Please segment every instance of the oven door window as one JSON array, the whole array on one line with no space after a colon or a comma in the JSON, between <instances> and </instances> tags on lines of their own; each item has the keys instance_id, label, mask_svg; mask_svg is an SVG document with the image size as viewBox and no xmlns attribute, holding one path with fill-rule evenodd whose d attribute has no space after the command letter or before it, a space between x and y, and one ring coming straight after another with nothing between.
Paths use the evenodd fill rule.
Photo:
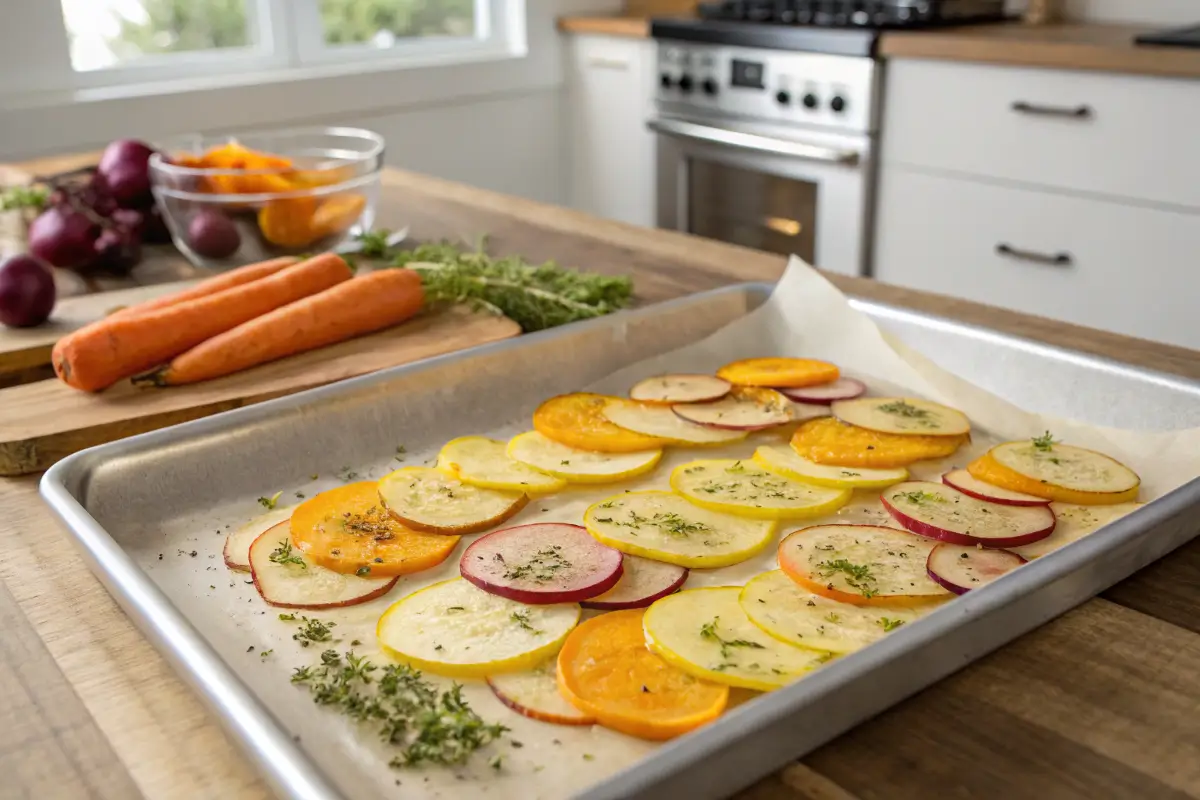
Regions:
<instances>
[{"instance_id":1,"label":"oven door window","mask_svg":"<svg viewBox=\"0 0 1200 800\"><path fill-rule=\"evenodd\" d=\"M795 254L809 263L815 262L818 187L815 183L786 178L696 158L689 158L687 170L687 231L693 234L761 250L787 255Z\"/></svg>"}]
</instances>

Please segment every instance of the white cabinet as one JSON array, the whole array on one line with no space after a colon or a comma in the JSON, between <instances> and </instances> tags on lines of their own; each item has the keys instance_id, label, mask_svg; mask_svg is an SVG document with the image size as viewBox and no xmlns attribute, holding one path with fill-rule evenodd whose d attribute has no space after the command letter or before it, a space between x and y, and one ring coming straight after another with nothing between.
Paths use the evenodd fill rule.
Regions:
<instances>
[{"instance_id":1,"label":"white cabinet","mask_svg":"<svg viewBox=\"0 0 1200 800\"><path fill-rule=\"evenodd\" d=\"M653 40L592 35L573 35L568 38L568 123L569 193L571 207L596 215L647 227L655 225L655 141L645 124L652 112L655 82Z\"/></svg>"}]
</instances>

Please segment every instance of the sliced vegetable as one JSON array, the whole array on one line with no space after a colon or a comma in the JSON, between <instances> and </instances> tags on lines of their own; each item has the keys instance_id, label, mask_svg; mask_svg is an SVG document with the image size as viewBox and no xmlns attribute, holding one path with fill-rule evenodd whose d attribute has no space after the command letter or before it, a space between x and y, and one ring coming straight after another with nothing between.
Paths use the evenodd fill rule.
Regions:
<instances>
[{"instance_id":1,"label":"sliced vegetable","mask_svg":"<svg viewBox=\"0 0 1200 800\"><path fill-rule=\"evenodd\" d=\"M915 434L919 435L960 436L970 433L970 424L966 415L955 409L936 403L916 398L893 397L889 398L865 398L833 402L830 408L834 416L844 422L858 427L883 433L904 435Z\"/></svg>"},{"instance_id":2,"label":"sliced vegetable","mask_svg":"<svg viewBox=\"0 0 1200 800\"><path fill-rule=\"evenodd\" d=\"M753 456L754 463L764 469L791 479L817 485L836 488L857 489L882 488L906 480L909 474L906 468L879 469L838 467L818 464L799 455L793 449L768 446L759 446Z\"/></svg>"},{"instance_id":3,"label":"sliced vegetable","mask_svg":"<svg viewBox=\"0 0 1200 800\"><path fill-rule=\"evenodd\" d=\"M535 431L529 431L513 438L509 443L506 451L510 458L546 473L573 483L605 483L633 477L649 472L657 465L662 456L662 449L625 453L603 453L581 450L561 444Z\"/></svg>"},{"instance_id":4,"label":"sliced vegetable","mask_svg":"<svg viewBox=\"0 0 1200 800\"><path fill-rule=\"evenodd\" d=\"M767 634L754 624L739 605L740 587L714 587L684 591L659 600L646 611L643 623L647 646L669 663L699 678L738 687L769 692L799 678L831 658L829 653L788 644Z\"/></svg>"},{"instance_id":5,"label":"sliced vegetable","mask_svg":"<svg viewBox=\"0 0 1200 800\"><path fill-rule=\"evenodd\" d=\"M137 381L163 386L185 385L219 377L397 325L415 316L424 303L420 277L408 270L380 270L361 276L269 312L217 335L180 354L168 364Z\"/></svg>"},{"instance_id":6,"label":"sliced vegetable","mask_svg":"<svg viewBox=\"0 0 1200 800\"><path fill-rule=\"evenodd\" d=\"M314 563L337 572L362 576L392 576L409 574L431 568L443 562L455 549L459 537L418 532L408 529L391 516L381 502L376 482L362 481L325 491L307 500L295 509L291 517L291 537L296 549Z\"/></svg>"},{"instance_id":7,"label":"sliced vegetable","mask_svg":"<svg viewBox=\"0 0 1200 800\"><path fill-rule=\"evenodd\" d=\"M158 310L192 300L212 295L225 290L250 283L269 276L297 263L299 259L292 257L283 257L232 269L202 281L190 288L176 293L123 308L109 315L107 319L129 316Z\"/></svg>"},{"instance_id":8,"label":"sliced vegetable","mask_svg":"<svg viewBox=\"0 0 1200 800\"><path fill-rule=\"evenodd\" d=\"M840 374L836 365L817 360L798 358L753 358L730 363L717 370L717 376L739 386L772 387L803 387L829 383L838 379Z\"/></svg>"},{"instance_id":9,"label":"sliced vegetable","mask_svg":"<svg viewBox=\"0 0 1200 800\"><path fill-rule=\"evenodd\" d=\"M249 550L253 542L265 531L278 523L290 519L293 508L277 508L246 523L228 534L223 549L223 559L227 567L237 571L250 572Z\"/></svg>"},{"instance_id":10,"label":"sliced vegetable","mask_svg":"<svg viewBox=\"0 0 1200 800\"><path fill-rule=\"evenodd\" d=\"M350 606L370 601L385 594L395 586L400 578L383 576L375 577L339 573L320 566L293 547L289 535L289 525L286 521L279 523L259 536L249 550L252 578L261 597L271 606L298 609L326 609Z\"/></svg>"},{"instance_id":11,"label":"sliced vegetable","mask_svg":"<svg viewBox=\"0 0 1200 800\"><path fill-rule=\"evenodd\" d=\"M958 596L988 584L1027 562L1022 556L1006 550L981 548L943 543L935 547L930 553L927 560L927 571L930 578Z\"/></svg>"},{"instance_id":12,"label":"sliced vegetable","mask_svg":"<svg viewBox=\"0 0 1200 800\"><path fill-rule=\"evenodd\" d=\"M667 442L663 439L636 433L622 428L609 421L604 415L604 408L612 398L601 395L581 393L556 396L542 403L533 414L533 428L546 437L561 444L584 450L612 453L626 453L660 449Z\"/></svg>"},{"instance_id":13,"label":"sliced vegetable","mask_svg":"<svg viewBox=\"0 0 1200 800\"><path fill-rule=\"evenodd\" d=\"M455 439L447 443L438 454L437 466L468 484L484 488L529 493L544 493L557 491L565 487L567 482L561 478L553 476L510 458L506 452L506 443L480 436L469 436Z\"/></svg>"},{"instance_id":14,"label":"sliced vegetable","mask_svg":"<svg viewBox=\"0 0 1200 800\"><path fill-rule=\"evenodd\" d=\"M558 688L555 661L552 659L529 671L509 673L487 677L487 682L492 691L503 704L519 714L537 720L554 724L579 726L590 725L596 722L594 717L575 708L563 697Z\"/></svg>"},{"instance_id":15,"label":"sliced vegetable","mask_svg":"<svg viewBox=\"0 0 1200 800\"><path fill-rule=\"evenodd\" d=\"M948 597L948 592L929 578L925 571L926 559L937 542L896 529L878 526L833 524L813 526L793 532L781 542L778 552L779 564L783 571L805 589L833 600L858 606L916 606Z\"/></svg>"},{"instance_id":16,"label":"sliced vegetable","mask_svg":"<svg viewBox=\"0 0 1200 800\"><path fill-rule=\"evenodd\" d=\"M900 626L913 621L935 609L940 604L933 602L912 607L883 608L851 605L805 590L780 569L758 575L748 582L738 598L741 608L753 623L772 636L789 644L842 654L853 652L874 642Z\"/></svg>"},{"instance_id":17,"label":"sliced vegetable","mask_svg":"<svg viewBox=\"0 0 1200 800\"><path fill-rule=\"evenodd\" d=\"M1029 494L1008 490L986 483L976 478L966 469L955 469L942 476L942 482L966 495L982 500L1003 505L1024 506L1048 505L1050 500Z\"/></svg>"},{"instance_id":18,"label":"sliced vegetable","mask_svg":"<svg viewBox=\"0 0 1200 800\"><path fill-rule=\"evenodd\" d=\"M656 600L679 590L687 580L689 571L685 568L675 565L631 555L624 555L622 577L609 591L580 603L585 608L607 611L647 607Z\"/></svg>"},{"instance_id":19,"label":"sliced vegetable","mask_svg":"<svg viewBox=\"0 0 1200 800\"><path fill-rule=\"evenodd\" d=\"M603 412L606 419L622 428L641 434L663 438L674 444L716 445L740 441L748 435L748 431L718 429L690 422L677 415L670 406L643 403L615 398L605 405Z\"/></svg>"},{"instance_id":20,"label":"sliced vegetable","mask_svg":"<svg viewBox=\"0 0 1200 800\"><path fill-rule=\"evenodd\" d=\"M692 461L678 466L671 474L670 485L679 494L703 508L759 519L786 519L819 516L836 511L851 499L850 489L838 489L797 481L765 470L751 461L725 459Z\"/></svg>"},{"instance_id":21,"label":"sliced vegetable","mask_svg":"<svg viewBox=\"0 0 1200 800\"><path fill-rule=\"evenodd\" d=\"M495 531L478 539L465 550L460 562L461 576L484 591L529 604L548 604L576 602L602 594L615 586L622 574L622 553L599 543L581 526L562 523L535 523Z\"/></svg>"},{"instance_id":22,"label":"sliced vegetable","mask_svg":"<svg viewBox=\"0 0 1200 800\"><path fill-rule=\"evenodd\" d=\"M209 339L275 309L322 291L351 278L353 273L338 255L326 253L249 283L144 313L106 318L90 324L58 340L52 353L52 361L56 374L70 386L87 391L98 391L119 381L157 366Z\"/></svg>"},{"instance_id":23,"label":"sliced vegetable","mask_svg":"<svg viewBox=\"0 0 1200 800\"><path fill-rule=\"evenodd\" d=\"M308 247L321 237L321 233L313 227L313 221L317 208L317 200L313 197L290 197L270 200L258 211L258 224L264 239L271 244L290 249L296 249Z\"/></svg>"},{"instance_id":24,"label":"sliced vegetable","mask_svg":"<svg viewBox=\"0 0 1200 800\"><path fill-rule=\"evenodd\" d=\"M760 552L771 542L775 528L774 521L749 519L698 507L677 494L663 491L643 491L620 494L589 507L584 513L584 522L589 533L599 541L626 554L639 556L690 568L711 568L727 566L744 561Z\"/></svg>"},{"instance_id":25,"label":"sliced vegetable","mask_svg":"<svg viewBox=\"0 0 1200 800\"><path fill-rule=\"evenodd\" d=\"M864 429L827 417L804 422L796 431L791 441L792 448L800 456L823 465L880 469L906 466L920 460L943 458L951 455L968 440L966 436L929 436L890 434Z\"/></svg>"},{"instance_id":26,"label":"sliced vegetable","mask_svg":"<svg viewBox=\"0 0 1200 800\"><path fill-rule=\"evenodd\" d=\"M985 455L968 465L968 472L978 479L1004 488L1061 502L1084 505L1105 505L1129 502L1137 499L1140 480L1134 472L1110 457L1097 452L1055 442L1048 435L1031 441L1010 442L996 446Z\"/></svg>"},{"instance_id":27,"label":"sliced vegetable","mask_svg":"<svg viewBox=\"0 0 1200 800\"><path fill-rule=\"evenodd\" d=\"M457 578L434 584L409 595L390 606L379 619L376 632L381 647L394 657L417 668L441 675L460 678L483 678L493 674L522 671L537 666L556 652L578 620L581 608L575 604L530 606L482 591L466 581Z\"/></svg>"},{"instance_id":28,"label":"sliced vegetable","mask_svg":"<svg viewBox=\"0 0 1200 800\"><path fill-rule=\"evenodd\" d=\"M906 529L920 535L959 545L999 548L1029 544L1049 536L1055 528L1055 517L1047 506L1021 506L1001 505L976 499L944 484L921 481L910 481L888 488L881 497L884 507Z\"/></svg>"},{"instance_id":29,"label":"sliced vegetable","mask_svg":"<svg viewBox=\"0 0 1200 800\"><path fill-rule=\"evenodd\" d=\"M717 400L726 395L733 386L727 381L710 375L696 374L669 374L644 379L633 386L630 391L630 398L636 401L667 404L704 402Z\"/></svg>"},{"instance_id":30,"label":"sliced vegetable","mask_svg":"<svg viewBox=\"0 0 1200 800\"><path fill-rule=\"evenodd\" d=\"M528 503L529 497L525 493L508 492L471 486L440 470L426 467L407 467L394 471L378 482L378 496L391 515L409 528L430 533L455 535L481 532L505 522L516 514Z\"/></svg>"},{"instance_id":31,"label":"sliced vegetable","mask_svg":"<svg viewBox=\"0 0 1200 800\"><path fill-rule=\"evenodd\" d=\"M840 377L831 382L800 388L792 388L782 387L777 390L790 399L797 402L810 404L827 405L835 401L854 399L864 394L868 388L864 383L856 379L844 377Z\"/></svg>"},{"instance_id":32,"label":"sliced vegetable","mask_svg":"<svg viewBox=\"0 0 1200 800\"><path fill-rule=\"evenodd\" d=\"M1088 506L1054 502L1049 506L1056 517L1056 527L1050 536L1028 545L1012 548L1012 551L1027 559L1038 558L1085 537L1113 521L1130 513L1141 507L1142 503L1126 503L1102 506Z\"/></svg>"},{"instance_id":33,"label":"sliced vegetable","mask_svg":"<svg viewBox=\"0 0 1200 800\"><path fill-rule=\"evenodd\" d=\"M557 674L559 690L576 708L595 717L601 725L632 736L652 740L667 740L686 733L720 716L728 701L729 687L697 679L667 662L646 648L643 629L643 610L624 610L601 615L583 622L567 638L557 658Z\"/></svg>"},{"instance_id":34,"label":"sliced vegetable","mask_svg":"<svg viewBox=\"0 0 1200 800\"><path fill-rule=\"evenodd\" d=\"M697 424L719 429L743 431L763 430L794 420L794 413L789 400L774 389L745 387L735 387L725 398L714 402L675 405L671 408L681 418Z\"/></svg>"}]
</instances>

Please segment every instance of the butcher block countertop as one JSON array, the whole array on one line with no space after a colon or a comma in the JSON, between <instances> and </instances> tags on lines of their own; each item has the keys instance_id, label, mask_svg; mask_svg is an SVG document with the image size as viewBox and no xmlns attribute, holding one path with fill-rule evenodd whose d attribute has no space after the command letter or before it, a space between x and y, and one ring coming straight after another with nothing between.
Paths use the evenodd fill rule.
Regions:
<instances>
[{"instance_id":1,"label":"butcher block countertop","mask_svg":"<svg viewBox=\"0 0 1200 800\"><path fill-rule=\"evenodd\" d=\"M881 34L877 53L884 58L938 59L1020 66L1056 68L1200 79L1200 49L1138 46L1134 42L1135 36L1152 29L1144 26L1085 23L1069 23L1041 26L1011 23L913 31L892 31ZM579 16L560 18L559 28L565 32L634 37L649 37L649 20L642 17L603 16Z\"/></svg>"},{"instance_id":2,"label":"butcher block countertop","mask_svg":"<svg viewBox=\"0 0 1200 800\"><path fill-rule=\"evenodd\" d=\"M928 798L1183 798L1200 794L1200 539L1105 593L895 707L740 794L740 800L924 800ZM0 480L0 767L6 797L185 798L256 798L269 791L205 709L108 596L37 495L37 476ZM488 237L492 250L614 273L632 273L642 305L737 282L774 280L784 270L784 258L670 232L636 228L551 206L400 171L386 170L378 218L384 227L410 226L414 239ZM933 312L1199 379L1200 354L859 279L833 277L836 284L852 295Z\"/></svg>"}]
</instances>

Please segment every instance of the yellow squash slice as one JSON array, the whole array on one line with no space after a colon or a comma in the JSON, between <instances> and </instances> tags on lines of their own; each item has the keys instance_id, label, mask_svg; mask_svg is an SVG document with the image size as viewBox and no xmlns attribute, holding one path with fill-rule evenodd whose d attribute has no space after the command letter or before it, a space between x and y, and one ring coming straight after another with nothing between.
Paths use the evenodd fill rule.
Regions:
<instances>
[{"instance_id":1,"label":"yellow squash slice","mask_svg":"<svg viewBox=\"0 0 1200 800\"><path fill-rule=\"evenodd\" d=\"M845 489L864 489L883 488L908 479L908 470L902 467L887 469L874 469L863 467L841 467L819 464L799 455L790 448L760 446L755 452L752 460L758 466L768 471L791 479L821 486Z\"/></svg>"},{"instance_id":2,"label":"yellow squash slice","mask_svg":"<svg viewBox=\"0 0 1200 800\"><path fill-rule=\"evenodd\" d=\"M734 460L699 460L680 465L672 473L670 482L673 489L693 503L707 509L759 519L789 519L820 516L837 510L849 501L852 494L849 489L837 489L793 480L765 470L752 461Z\"/></svg>"},{"instance_id":3,"label":"yellow squash slice","mask_svg":"<svg viewBox=\"0 0 1200 800\"><path fill-rule=\"evenodd\" d=\"M469 436L455 439L444 445L438 456L437 467L453 475L468 484L483 488L526 493L547 493L557 491L565 487L567 482L563 479L543 472L513 459L506 452L506 443L480 436Z\"/></svg>"},{"instance_id":4,"label":"yellow squash slice","mask_svg":"<svg viewBox=\"0 0 1200 800\"><path fill-rule=\"evenodd\" d=\"M661 449L624 453L607 453L582 450L567 446L548 438L536 431L529 431L518 435L509 442L507 452L510 458L536 469L572 483L606 483L638 476L653 470L663 455Z\"/></svg>"}]
</instances>

